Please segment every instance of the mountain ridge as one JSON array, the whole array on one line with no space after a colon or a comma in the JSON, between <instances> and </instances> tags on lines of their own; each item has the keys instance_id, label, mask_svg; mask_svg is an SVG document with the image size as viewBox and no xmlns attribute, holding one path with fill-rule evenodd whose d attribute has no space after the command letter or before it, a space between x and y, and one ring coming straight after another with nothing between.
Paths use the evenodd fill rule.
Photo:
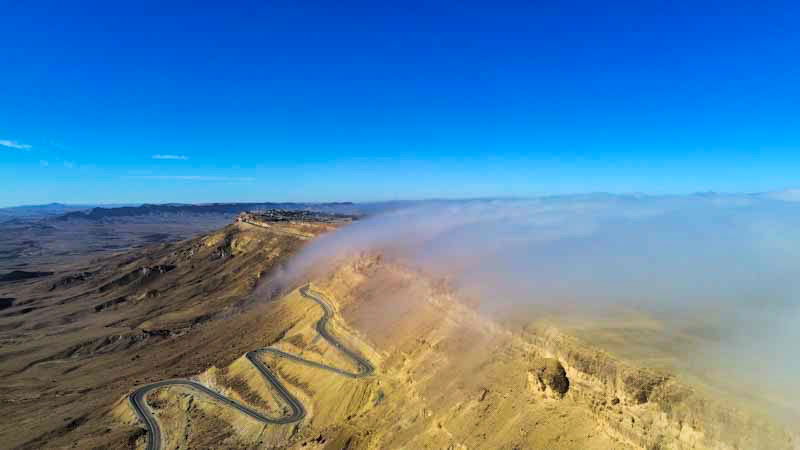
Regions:
<instances>
[{"instance_id":1,"label":"mountain ridge","mask_svg":"<svg viewBox=\"0 0 800 450\"><path fill-rule=\"evenodd\" d=\"M351 213L356 209L355 204L350 202L316 203L270 202L261 202L257 203L219 203L197 204L143 204L139 206L128 206L107 208L103 207L96 207L86 211L73 211L54 217L56 221L82 220L97 221L125 217L176 214L229 214L233 215L248 211L264 209L303 210L308 210L322 212L337 212L344 211Z\"/></svg>"}]
</instances>

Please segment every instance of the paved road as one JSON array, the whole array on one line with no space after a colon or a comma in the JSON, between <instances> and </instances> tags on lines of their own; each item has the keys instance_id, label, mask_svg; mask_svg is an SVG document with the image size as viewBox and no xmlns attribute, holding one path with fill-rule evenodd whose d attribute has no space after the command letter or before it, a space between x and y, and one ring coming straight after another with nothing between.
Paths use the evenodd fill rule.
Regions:
<instances>
[{"instance_id":1,"label":"paved road","mask_svg":"<svg viewBox=\"0 0 800 450\"><path fill-rule=\"evenodd\" d=\"M303 296L313 300L321 306L324 312L323 316L316 324L316 330L324 339L356 363L358 367L358 372L351 372L316 362L307 360L271 347L254 350L247 353L246 357L275 389L292 411L289 415L276 418L269 417L238 402L210 389L204 385L188 379L173 379L160 381L139 387L129 395L129 403L145 426L148 432L147 450L158 450L161 446L161 430L146 401L146 395L153 390L168 386L179 385L189 387L241 412L265 424L287 424L302 420L306 416L306 411L301 402L292 395L269 368L257 356L261 354L270 353L286 359L312 367L330 371L351 378L359 378L371 375L375 371L370 362L338 341L327 329L327 324L333 315L333 309L320 293L315 292L306 286L299 290Z\"/></svg>"}]
</instances>

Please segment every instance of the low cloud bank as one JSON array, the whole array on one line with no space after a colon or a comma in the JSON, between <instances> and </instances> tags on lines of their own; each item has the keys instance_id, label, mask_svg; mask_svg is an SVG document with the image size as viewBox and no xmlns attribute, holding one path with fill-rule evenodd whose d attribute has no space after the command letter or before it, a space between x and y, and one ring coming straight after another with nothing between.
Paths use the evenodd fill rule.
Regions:
<instances>
[{"instance_id":1,"label":"low cloud bank","mask_svg":"<svg viewBox=\"0 0 800 450\"><path fill-rule=\"evenodd\" d=\"M156 154L152 156L152 159L171 160L188 160L189 158L190 157L184 155L162 154Z\"/></svg>"},{"instance_id":2,"label":"low cloud bank","mask_svg":"<svg viewBox=\"0 0 800 450\"><path fill-rule=\"evenodd\" d=\"M368 218L315 241L292 262L286 275L301 274L316 265L342 255L366 251L380 251L409 260L437 274L452 276L457 286L480 297L483 308L502 310L519 306L538 306L551 311L600 313L617 308L635 308L680 325L706 318L713 327L712 347L690 349L690 357L719 362L719 368L730 369L756 383L789 384L800 378L800 363L796 358L800 335L800 203L775 195L612 196L599 194L517 200L425 201Z\"/></svg>"}]
</instances>

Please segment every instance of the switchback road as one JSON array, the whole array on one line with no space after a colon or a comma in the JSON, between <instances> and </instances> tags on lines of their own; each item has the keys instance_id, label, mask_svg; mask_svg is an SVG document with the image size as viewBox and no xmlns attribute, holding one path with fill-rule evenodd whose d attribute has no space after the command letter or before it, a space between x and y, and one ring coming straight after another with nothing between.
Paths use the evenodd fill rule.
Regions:
<instances>
[{"instance_id":1,"label":"switchback road","mask_svg":"<svg viewBox=\"0 0 800 450\"><path fill-rule=\"evenodd\" d=\"M273 372L259 359L258 355L269 353L307 366L330 371L349 378L359 378L371 375L375 371L370 362L354 351L346 347L328 331L327 325L333 314L333 310L322 294L313 291L306 285L299 290L303 296L313 300L321 306L324 312L323 317L316 322L316 330L324 339L357 364L358 372L352 372L304 359L271 347L254 350L246 353L246 357L286 403L292 412L288 415L274 418L265 415L247 406L221 394L195 381L187 379L173 379L156 382L139 387L129 395L129 403L145 426L148 432L147 450L157 450L161 448L161 429L147 402L146 397L149 392L167 386L184 386L206 395L219 402L249 416L257 421L267 424L290 424L301 420L306 416L306 411L302 403L290 393Z\"/></svg>"}]
</instances>

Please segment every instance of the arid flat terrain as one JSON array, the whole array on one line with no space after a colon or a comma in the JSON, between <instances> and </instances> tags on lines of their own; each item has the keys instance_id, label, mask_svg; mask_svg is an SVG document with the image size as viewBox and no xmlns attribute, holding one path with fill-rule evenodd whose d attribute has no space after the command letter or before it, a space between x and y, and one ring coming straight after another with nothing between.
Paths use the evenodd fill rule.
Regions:
<instances>
[{"instance_id":1,"label":"arid flat terrain","mask_svg":"<svg viewBox=\"0 0 800 450\"><path fill-rule=\"evenodd\" d=\"M67 265L153 244L183 240L198 234L212 231L227 225L241 212L251 209L264 211L279 206L287 210L295 211L311 207L313 211L354 213L359 210L349 203L308 204L286 203L232 203L226 204L183 205L147 205L110 208L104 207L91 208L56 204L33 207L0 208L0 274L14 270L35 272L47 271L51 269L62 270Z\"/></svg>"},{"instance_id":2,"label":"arid flat terrain","mask_svg":"<svg viewBox=\"0 0 800 450\"><path fill-rule=\"evenodd\" d=\"M559 326L530 312L512 321L496 320L480 312L480 299L465 297L449 285L448 280L432 276L403 261L378 253L358 253L291 279L276 277L311 240L347 225L347 221L243 216L242 220L186 240L166 242L94 258L74 258L38 270L52 274L0 282L0 372L0 440L3 448L147 448L152 436L128 398L136 389L166 380L187 379L217 394L216 398L185 384L165 384L141 396L161 432L157 448L599 448L796 448L798 440L788 428L708 390L645 358L620 358L614 332L604 341L574 325ZM292 417L283 424L265 423L226 402L232 402L267 418ZM363 376L345 376L364 372L362 360L373 368ZM287 397L302 405L302 418ZM304 294L307 285L320 299Z\"/></svg>"}]
</instances>

